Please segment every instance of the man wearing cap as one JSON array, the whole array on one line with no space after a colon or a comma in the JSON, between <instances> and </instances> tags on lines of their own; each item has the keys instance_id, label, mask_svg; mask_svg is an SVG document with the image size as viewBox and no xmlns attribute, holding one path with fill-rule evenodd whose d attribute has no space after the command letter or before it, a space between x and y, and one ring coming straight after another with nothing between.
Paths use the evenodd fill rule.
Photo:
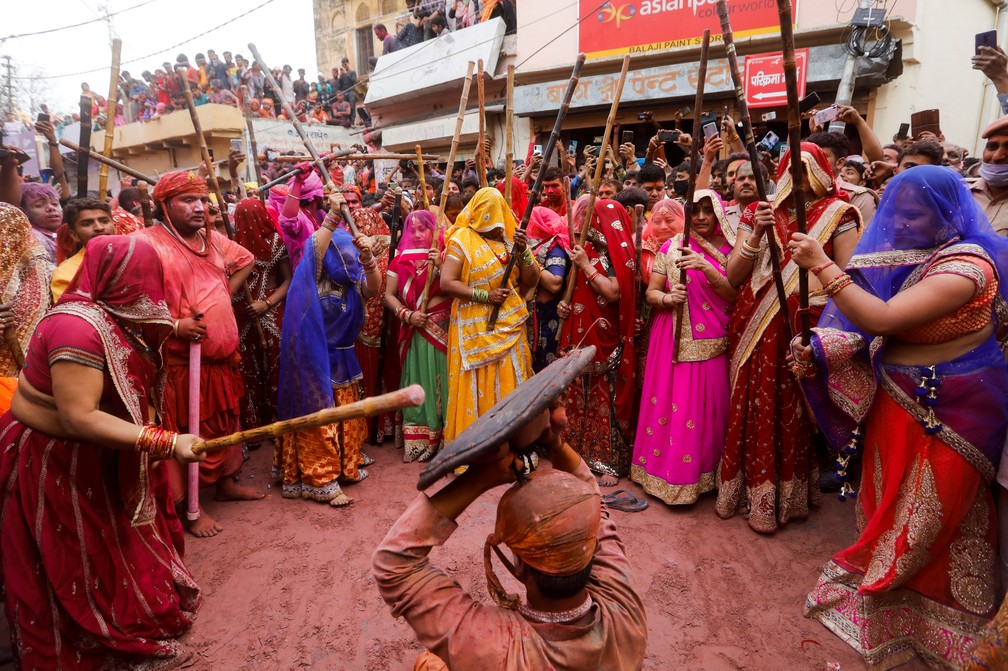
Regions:
<instances>
[{"instance_id":1,"label":"man wearing cap","mask_svg":"<svg viewBox=\"0 0 1008 671\"><path fill-rule=\"evenodd\" d=\"M164 273L165 295L174 323L173 333L163 351L166 376L163 400L164 425L171 430L197 433L206 440L236 432L244 388L238 364L238 332L230 298L243 284L251 271L255 259L252 254L216 231L207 232L209 194L205 181L193 173L181 171L165 174L157 183L152 194L157 208L158 224L137 233L151 243L161 260ZM246 500L263 498L263 494L237 483L235 477L243 463L240 445L209 452L199 468L200 487L215 484L218 500ZM190 354L192 344L200 344L200 427L188 427L188 396ZM176 467L168 461L173 498L178 506L186 499L187 482L185 466ZM190 523L190 531L197 537L214 536L223 528L201 510L199 518Z\"/></svg>"},{"instance_id":2,"label":"man wearing cap","mask_svg":"<svg viewBox=\"0 0 1008 671\"><path fill-rule=\"evenodd\" d=\"M538 441L540 449L548 450L552 468L539 467L522 483L513 485L499 501L494 535L489 536L484 551L489 592L499 606L482 604L427 559L432 547L445 544L457 527L456 518L486 491L514 481L514 456L506 442L491 459L475 464L431 497L421 494L398 520L372 556L372 564L378 588L395 617L404 617L429 652L421 660L431 669L641 669L647 636L646 616L619 535L602 502L596 480L577 452L558 439L566 423L562 406L549 413L544 411L513 435L510 444L518 449ZM525 600L505 593L491 566L491 549L526 589ZM506 544L514 557L513 566L497 547Z\"/></svg>"},{"instance_id":3,"label":"man wearing cap","mask_svg":"<svg viewBox=\"0 0 1008 671\"><path fill-rule=\"evenodd\" d=\"M980 178L970 186L976 202L982 207L995 230L1001 235L1008 235L1008 170L1008 116L1003 116L987 127L981 137L986 140L982 154L982 162L979 170Z\"/></svg>"}]
</instances>

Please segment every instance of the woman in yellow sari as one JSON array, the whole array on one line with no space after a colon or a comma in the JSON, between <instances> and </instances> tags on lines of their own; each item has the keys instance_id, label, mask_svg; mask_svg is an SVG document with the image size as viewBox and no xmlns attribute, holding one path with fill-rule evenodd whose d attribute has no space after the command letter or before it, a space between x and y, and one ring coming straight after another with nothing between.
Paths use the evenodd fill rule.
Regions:
<instances>
[{"instance_id":1,"label":"woman in yellow sari","mask_svg":"<svg viewBox=\"0 0 1008 671\"><path fill-rule=\"evenodd\" d=\"M454 298L449 328L448 355L449 396L444 437L446 443L454 438L513 389L532 375L530 350L525 335L525 326L529 313L523 297L537 284L540 269L528 247L526 232L517 229L517 223L503 197L496 189L487 187L478 191L445 235L445 257L441 279L441 290ZM519 257L505 288L501 288L504 270L512 253ZM501 306L494 331L487 331L487 323L494 305Z\"/></svg>"}]
</instances>

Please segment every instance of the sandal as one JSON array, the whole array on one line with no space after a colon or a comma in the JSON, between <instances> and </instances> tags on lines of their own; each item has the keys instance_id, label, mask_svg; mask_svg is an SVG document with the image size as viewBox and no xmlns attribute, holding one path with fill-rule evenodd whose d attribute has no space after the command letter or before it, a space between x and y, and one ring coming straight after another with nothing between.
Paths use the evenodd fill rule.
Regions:
<instances>
[{"instance_id":1,"label":"sandal","mask_svg":"<svg viewBox=\"0 0 1008 671\"><path fill-rule=\"evenodd\" d=\"M361 451L361 456L363 460L361 466L366 467L374 464L375 460L367 455L367 454Z\"/></svg>"},{"instance_id":2,"label":"sandal","mask_svg":"<svg viewBox=\"0 0 1008 671\"><path fill-rule=\"evenodd\" d=\"M624 512L639 512L645 510L649 505L646 499L640 499L622 489L624 496L615 496L604 502L608 507L614 509ZM612 494L617 494L620 492L615 492Z\"/></svg>"},{"instance_id":3,"label":"sandal","mask_svg":"<svg viewBox=\"0 0 1008 671\"><path fill-rule=\"evenodd\" d=\"M606 502L607 504L615 500L622 499L635 499L635 496L629 490L621 489L609 493L602 496L602 501Z\"/></svg>"}]
</instances>

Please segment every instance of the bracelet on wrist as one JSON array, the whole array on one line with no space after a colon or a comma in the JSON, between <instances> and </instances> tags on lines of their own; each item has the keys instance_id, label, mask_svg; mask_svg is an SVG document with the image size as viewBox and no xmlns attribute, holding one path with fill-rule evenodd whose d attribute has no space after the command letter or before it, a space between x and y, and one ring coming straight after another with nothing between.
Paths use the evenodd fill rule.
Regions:
<instances>
[{"instance_id":1,"label":"bracelet on wrist","mask_svg":"<svg viewBox=\"0 0 1008 671\"><path fill-rule=\"evenodd\" d=\"M472 298L475 302L484 303L489 303L489 291L480 289L473 288L473 294Z\"/></svg>"},{"instance_id":2,"label":"bracelet on wrist","mask_svg":"<svg viewBox=\"0 0 1008 671\"><path fill-rule=\"evenodd\" d=\"M759 246L753 246L749 245L747 241L742 241L742 247L754 255L758 254L762 248Z\"/></svg>"},{"instance_id":3,"label":"bracelet on wrist","mask_svg":"<svg viewBox=\"0 0 1008 671\"><path fill-rule=\"evenodd\" d=\"M844 273L837 277L824 287L824 292L828 298L832 298L841 291L852 284L853 284L853 279L848 274Z\"/></svg>"},{"instance_id":4,"label":"bracelet on wrist","mask_svg":"<svg viewBox=\"0 0 1008 671\"><path fill-rule=\"evenodd\" d=\"M757 253L748 251L743 243L743 247L739 250L739 254L744 258L750 260L755 260L757 257Z\"/></svg>"},{"instance_id":5,"label":"bracelet on wrist","mask_svg":"<svg viewBox=\"0 0 1008 671\"><path fill-rule=\"evenodd\" d=\"M145 453L156 459L164 459L170 457L174 450L178 434L149 424L143 426L135 443L135 450Z\"/></svg>"},{"instance_id":6,"label":"bracelet on wrist","mask_svg":"<svg viewBox=\"0 0 1008 671\"><path fill-rule=\"evenodd\" d=\"M810 271L812 274L817 275L824 270L831 266L836 265L834 261L830 260L818 266L813 267Z\"/></svg>"}]
</instances>

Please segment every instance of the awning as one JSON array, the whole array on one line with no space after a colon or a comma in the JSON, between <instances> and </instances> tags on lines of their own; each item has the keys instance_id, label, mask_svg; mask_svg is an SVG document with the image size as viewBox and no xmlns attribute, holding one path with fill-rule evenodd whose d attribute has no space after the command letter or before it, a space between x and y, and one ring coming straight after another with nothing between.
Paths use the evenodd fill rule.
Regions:
<instances>
[{"instance_id":1,"label":"awning","mask_svg":"<svg viewBox=\"0 0 1008 671\"><path fill-rule=\"evenodd\" d=\"M484 60L484 70L494 76L506 26L502 19L496 18L456 32L445 31L441 36L380 57L368 81L368 90L365 103L371 112L415 97L419 91L425 94L457 90L465 77L468 61Z\"/></svg>"},{"instance_id":2,"label":"awning","mask_svg":"<svg viewBox=\"0 0 1008 671\"><path fill-rule=\"evenodd\" d=\"M629 71L621 97L621 105L674 99L691 100L695 94L699 67L698 62L687 62ZM514 94L515 114L525 116L556 112L559 108L569 81L564 79L516 87ZM570 110L610 106L620 77L618 72L582 77L571 101ZM818 83L840 81L847 55L841 44L810 47L808 81L810 90ZM709 62L704 95L732 92L734 88L727 59L713 59ZM884 71L892 55L882 57L882 68L872 68L860 59L858 85L879 85L885 82ZM740 68L744 59L740 57Z\"/></svg>"}]
</instances>

